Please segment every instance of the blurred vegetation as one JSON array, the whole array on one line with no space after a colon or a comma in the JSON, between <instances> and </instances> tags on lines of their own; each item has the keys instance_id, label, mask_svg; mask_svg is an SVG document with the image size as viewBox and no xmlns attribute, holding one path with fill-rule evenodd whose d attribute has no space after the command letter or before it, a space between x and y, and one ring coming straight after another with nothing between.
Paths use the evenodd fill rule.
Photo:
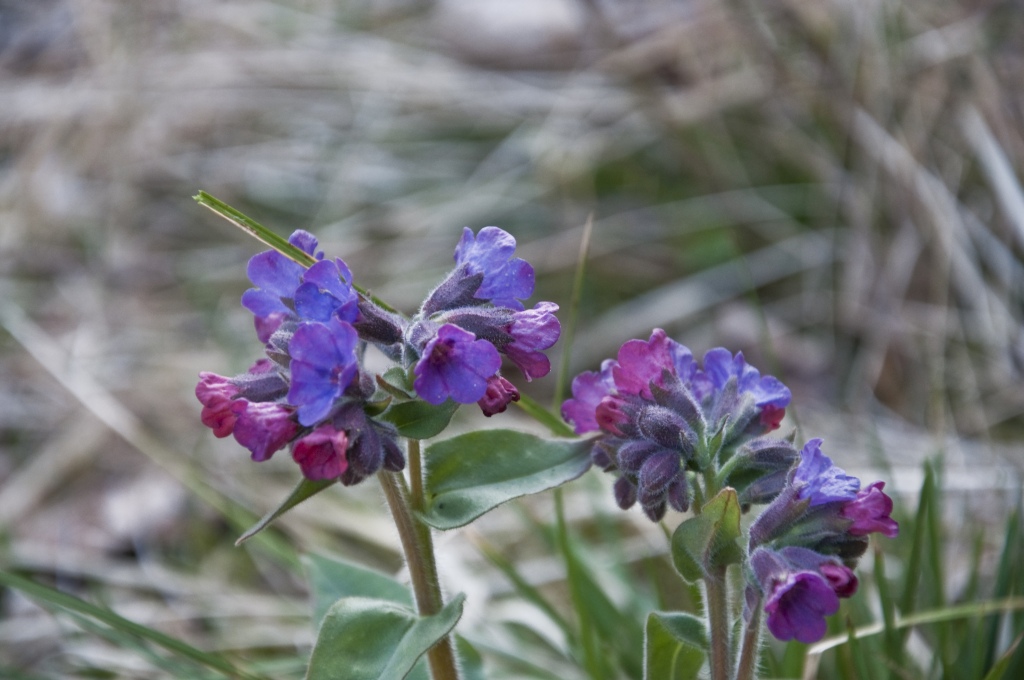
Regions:
<instances>
[{"instance_id":1,"label":"blurred vegetation","mask_svg":"<svg viewBox=\"0 0 1024 680\"><path fill-rule=\"evenodd\" d=\"M721 344L738 350L794 388L790 426L825 437L831 456L856 475L890 480L904 527L900 540L879 542L874 567L864 564L863 590L833 622L833 633L888 620L882 633L810 657L800 644L771 650L770 676L983 678L1024 631L1019 608L982 615L979 603L1022 597L1021 442L1024 435L1024 124L1024 14L1009 0L540 1L410 0L125 3L112 0L0 1L0 568L31 577L254 673L298 677L314 634L300 555L316 548L392 573L401 568L396 540L373 484L320 495L242 549L232 541L292 486L297 472L287 459L254 465L234 443L214 440L200 424L192 391L197 371L238 372L260 351L238 297L247 286L244 262L259 247L195 205L190 196L203 188L286 235L298 227L315 232L328 252L345 258L363 286L406 310L446 270L460 227L495 224L513 232L538 274L538 298L568 304L584 222L593 214L594 231L568 375L594 367L623 341L662 326L697 353ZM469 597L463 625L492 677L635 677L646 612L693 602L666 562L663 532L637 514L614 511L606 479L594 472L566 489L560 516L549 494L494 512L471 529L441 536L442 567ZM0 677L204 677L223 672L117 624L8 588L0 606ZM978 606L953 620L896 629L899 619L964 604ZM553 379L528 386L535 399L551 400ZM1024 675L1019 654L1007 658L1006 678Z\"/></svg>"}]
</instances>

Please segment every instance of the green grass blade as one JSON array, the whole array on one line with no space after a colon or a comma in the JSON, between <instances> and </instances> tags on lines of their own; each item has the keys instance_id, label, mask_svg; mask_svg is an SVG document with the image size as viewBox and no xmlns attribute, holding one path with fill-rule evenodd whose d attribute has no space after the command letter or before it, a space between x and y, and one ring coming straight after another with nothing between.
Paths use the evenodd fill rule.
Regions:
<instances>
[{"instance_id":1,"label":"green grass blade","mask_svg":"<svg viewBox=\"0 0 1024 680\"><path fill-rule=\"evenodd\" d=\"M590 214L585 224L577 260L569 306L565 314L565 321L561 338L562 342L562 355L554 390L553 403L555 409L559 407L566 393L572 348L579 312L585 276L586 263L593 229L593 214Z\"/></svg>"},{"instance_id":2,"label":"green grass blade","mask_svg":"<svg viewBox=\"0 0 1024 680\"><path fill-rule=\"evenodd\" d=\"M1002 680L1010 666L1016 652L1024 636L1022 632L993 666L989 672L984 676L983 680Z\"/></svg>"},{"instance_id":3,"label":"green grass blade","mask_svg":"<svg viewBox=\"0 0 1024 680\"><path fill-rule=\"evenodd\" d=\"M885 564L884 553L876 547L874 551L874 581L877 587L884 624L883 637L885 653L888 658L894 660L900 657L902 652L902 640L895 627L896 615L894 596L891 592L885 570ZM886 673L881 677L889 677L891 673Z\"/></svg>"},{"instance_id":4,"label":"green grass blade","mask_svg":"<svg viewBox=\"0 0 1024 680\"><path fill-rule=\"evenodd\" d=\"M298 248L276 233L234 208L202 190L193 197L196 202L222 217L243 231L289 259L306 268L310 267L317 262L316 258ZM351 285L353 289L389 312L395 312L395 309L353 282Z\"/></svg>"},{"instance_id":5,"label":"green grass blade","mask_svg":"<svg viewBox=\"0 0 1024 680\"><path fill-rule=\"evenodd\" d=\"M1019 594L1020 568L1020 560L1022 551L1021 530L1021 510L1019 505L1006 524L1006 537L1001 554L993 592L994 597L1010 597ZM990 667L994 662L997 652L997 647L999 636L999 620L993 620L986 623L986 638L987 643L985 651L984 668Z\"/></svg>"},{"instance_id":6,"label":"green grass blade","mask_svg":"<svg viewBox=\"0 0 1024 680\"><path fill-rule=\"evenodd\" d=\"M935 485L931 466L926 466L915 519L910 527L911 550L907 563L907 568L901 591L900 610L905 616L914 611L917 600L923 566L929 509L934 501ZM899 644L891 650L897 654L893 660L896 667L902 667L904 663L905 636L901 635Z\"/></svg>"},{"instance_id":7,"label":"green grass blade","mask_svg":"<svg viewBox=\"0 0 1024 680\"><path fill-rule=\"evenodd\" d=\"M0 584L20 591L29 597L70 612L88 617L105 624L118 631L136 636L159 646L173 653L232 678L243 678L249 680L263 680L262 676L255 675L241 669L222 657L196 648L183 641L127 619L113 612L57 590L4 570L0 570Z\"/></svg>"},{"instance_id":8,"label":"green grass blade","mask_svg":"<svg viewBox=\"0 0 1024 680\"><path fill-rule=\"evenodd\" d=\"M996 600L991 600L951 606L936 610L929 610L916 613L910 616L899 618L893 624L896 629L908 629L919 626L959 620L963 620L1009 612L1024 612L1024 597L1013 597ZM808 654L820 654L846 643L847 635L827 638L810 646ZM876 622L856 628L855 634L859 640L873 636L881 635L885 629L885 622Z\"/></svg>"},{"instance_id":9,"label":"green grass blade","mask_svg":"<svg viewBox=\"0 0 1024 680\"><path fill-rule=\"evenodd\" d=\"M498 550L479 534L474 534L472 540L486 559L509 579L519 596L538 607L543 612L556 624L566 637L567 642L571 646L577 642L575 632L566 620L543 595L539 590L526 581L513 562L506 559Z\"/></svg>"},{"instance_id":10,"label":"green grass blade","mask_svg":"<svg viewBox=\"0 0 1024 680\"><path fill-rule=\"evenodd\" d=\"M204 191L200 191L194 198L198 203L214 212L259 241L300 265L307 268L316 263L316 259L311 255L306 253L277 234L246 215Z\"/></svg>"}]
</instances>

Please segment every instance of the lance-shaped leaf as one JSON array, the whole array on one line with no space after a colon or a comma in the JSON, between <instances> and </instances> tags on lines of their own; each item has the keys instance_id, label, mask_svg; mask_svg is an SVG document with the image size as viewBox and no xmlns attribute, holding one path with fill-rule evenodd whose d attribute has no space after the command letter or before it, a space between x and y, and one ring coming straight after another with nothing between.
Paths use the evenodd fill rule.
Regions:
<instances>
[{"instance_id":1,"label":"lance-shaped leaf","mask_svg":"<svg viewBox=\"0 0 1024 680\"><path fill-rule=\"evenodd\" d=\"M547 439L526 433L497 429L472 432L433 444L426 449L426 472L424 521L437 529L450 529L462 526L501 504L518 497L550 489L579 477L590 467L591 441L576 439Z\"/></svg>"},{"instance_id":2,"label":"lance-shaped leaf","mask_svg":"<svg viewBox=\"0 0 1024 680\"><path fill-rule=\"evenodd\" d=\"M337 482L337 479L325 480L310 480L303 478L293 490L277 507L266 514L252 527L236 540L236 546L248 540L266 528L274 521L290 509L327 488Z\"/></svg>"},{"instance_id":3,"label":"lance-shaped leaf","mask_svg":"<svg viewBox=\"0 0 1024 680\"><path fill-rule=\"evenodd\" d=\"M421 400L408 401L392 405L380 418L395 425L402 436L412 439L428 439L437 435L446 428L460 404L450 399L436 406Z\"/></svg>"},{"instance_id":4,"label":"lance-shaped leaf","mask_svg":"<svg viewBox=\"0 0 1024 680\"><path fill-rule=\"evenodd\" d=\"M644 650L644 680L693 680L698 677L705 661L706 631L703 622L696 617L683 613L665 613L653 612L648 617L645 629Z\"/></svg>"},{"instance_id":5,"label":"lance-shaped leaf","mask_svg":"<svg viewBox=\"0 0 1024 680\"><path fill-rule=\"evenodd\" d=\"M384 600L408 607L412 607L414 603L410 589L384 573L341 559L318 554L309 554L302 557L313 600L315 625L319 626L331 606L341 598L356 596Z\"/></svg>"},{"instance_id":6,"label":"lance-shaped leaf","mask_svg":"<svg viewBox=\"0 0 1024 680\"><path fill-rule=\"evenodd\" d=\"M342 598L331 607L323 621L313 650L306 680L377 680L381 678L400 680L406 677L414 668L418 659L452 630L462 614L464 595L460 594L434 616L419 617L410 609L385 600L357 597Z\"/></svg>"},{"instance_id":7,"label":"lance-shaped leaf","mask_svg":"<svg viewBox=\"0 0 1024 680\"><path fill-rule=\"evenodd\" d=\"M674 565L681 575L689 582L711 577L728 565L742 561L743 551L737 541L740 535L740 507L735 490L727 486L702 508L701 514L686 520L677 527L672 538L671 547Z\"/></svg>"}]
</instances>

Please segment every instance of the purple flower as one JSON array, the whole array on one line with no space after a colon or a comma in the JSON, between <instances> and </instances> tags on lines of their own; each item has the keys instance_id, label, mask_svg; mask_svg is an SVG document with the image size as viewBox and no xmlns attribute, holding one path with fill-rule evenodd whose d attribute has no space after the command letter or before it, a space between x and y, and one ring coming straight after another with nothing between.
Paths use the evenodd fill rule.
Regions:
<instances>
[{"instance_id":1,"label":"purple flower","mask_svg":"<svg viewBox=\"0 0 1024 680\"><path fill-rule=\"evenodd\" d=\"M548 349L557 342L560 334L560 325L553 313L559 309L557 304L550 302L539 302L533 309L516 312L506 331L514 340L504 347L504 352L520 369L529 381L536 377L544 377L550 370L550 361L540 350Z\"/></svg>"},{"instance_id":2,"label":"purple flower","mask_svg":"<svg viewBox=\"0 0 1024 680\"><path fill-rule=\"evenodd\" d=\"M275 452L285 447L298 433L298 426L293 416L295 411L280 404L269 402L249 402L245 400L237 400L231 408L238 418L234 428L234 436L238 443L250 450L254 461L263 461L269 459Z\"/></svg>"},{"instance_id":3,"label":"purple flower","mask_svg":"<svg viewBox=\"0 0 1024 680\"><path fill-rule=\"evenodd\" d=\"M348 446L348 438L345 431L337 429L330 423L319 426L293 445L293 458L299 465L304 476L311 480L326 480L339 478L346 472L348 465L346 454Z\"/></svg>"},{"instance_id":4,"label":"purple flower","mask_svg":"<svg viewBox=\"0 0 1024 680\"><path fill-rule=\"evenodd\" d=\"M602 399L610 394L614 389L614 380L612 376L612 370L615 364L614 360L609 359L604 361L600 372L588 371L580 374L574 378L571 386L573 397L565 401L562 406L562 414L564 419L573 425L576 434L583 434L594 431L598 431L600 427L596 418L596 410Z\"/></svg>"},{"instance_id":5,"label":"purple flower","mask_svg":"<svg viewBox=\"0 0 1024 680\"><path fill-rule=\"evenodd\" d=\"M654 383L660 387L664 387L664 373L668 373L684 382L689 381L695 370L692 354L689 349L669 338L663 329L655 329L647 342L640 340L630 340L623 344L618 352L617 363L612 370L616 388L623 395L639 395L648 400L652 399L650 384Z\"/></svg>"},{"instance_id":6,"label":"purple flower","mask_svg":"<svg viewBox=\"0 0 1024 680\"><path fill-rule=\"evenodd\" d=\"M340 258L333 260L323 260L313 265L302 274L302 284L295 290L294 297L295 308L299 318L306 320L326 322L335 315L342 321L353 323L359 319L358 296L351 286L352 275L346 264Z\"/></svg>"},{"instance_id":7,"label":"purple flower","mask_svg":"<svg viewBox=\"0 0 1024 680\"><path fill-rule=\"evenodd\" d=\"M477 402L485 416L489 417L505 411L509 403L519 401L520 394L513 384L501 376L494 375L487 379L487 386L484 396Z\"/></svg>"},{"instance_id":8,"label":"purple flower","mask_svg":"<svg viewBox=\"0 0 1024 680\"><path fill-rule=\"evenodd\" d=\"M484 397L488 386L488 379L499 370L501 362L500 355L491 343L484 340L477 340L475 335L452 324L445 324L440 327L435 335L425 346L421 357L414 369L415 376L414 387L418 395L427 402L437 405L442 403L449 397L460 403L473 403Z\"/></svg>"},{"instance_id":9,"label":"purple flower","mask_svg":"<svg viewBox=\"0 0 1024 680\"><path fill-rule=\"evenodd\" d=\"M534 271L531 265L522 259L513 257L516 245L515 237L499 228L490 226L482 228L474 238L472 230L466 227L455 251L455 260L459 268L465 270L470 276L482 274L483 279L475 293L474 298L492 302L495 306L520 310L525 309L521 301L533 295L534 283Z\"/></svg>"},{"instance_id":10,"label":"purple flower","mask_svg":"<svg viewBox=\"0 0 1024 680\"><path fill-rule=\"evenodd\" d=\"M247 274L256 287L248 290L242 295L242 305L253 313L258 338L265 344L284 319L294 316L292 310L284 300L291 300L300 284L306 268L274 250L259 253L253 256L248 263ZM317 248L317 238L302 230L296 230L289 239L290 243L312 256ZM324 255L318 252L317 259L321 259Z\"/></svg>"},{"instance_id":11,"label":"purple flower","mask_svg":"<svg viewBox=\"0 0 1024 680\"><path fill-rule=\"evenodd\" d=\"M200 380L195 389L196 396L203 405L201 413L201 422L212 429L214 434L219 438L226 437L232 433L236 424L237 416L232 409L233 401L239 393L239 389L229 378L208 372L200 372Z\"/></svg>"},{"instance_id":12,"label":"purple flower","mask_svg":"<svg viewBox=\"0 0 1024 680\"><path fill-rule=\"evenodd\" d=\"M851 501L857 497L861 482L856 478L846 474L844 470L834 465L831 459L819 450L823 439L815 438L808 441L801 451L799 464L792 473L792 486L798 490L799 499L810 499L810 507L838 501Z\"/></svg>"},{"instance_id":13,"label":"purple flower","mask_svg":"<svg viewBox=\"0 0 1024 680\"><path fill-rule=\"evenodd\" d=\"M784 578L774 582L765 605L765 610L768 615L767 624L770 631L777 639L784 641L795 639L801 642L810 643L820 640L826 632L826 624L825 617L834 614L839 609L839 599L826 580L820 574L805 571L787 574Z\"/></svg>"},{"instance_id":14,"label":"purple flower","mask_svg":"<svg viewBox=\"0 0 1024 680\"><path fill-rule=\"evenodd\" d=\"M299 423L310 427L328 416L336 402L342 395L358 371L356 352L358 337L353 327L348 323L332 318L328 323L310 322L300 325L289 343L290 365L292 382L287 397L288 403L297 407Z\"/></svg>"},{"instance_id":15,"label":"purple flower","mask_svg":"<svg viewBox=\"0 0 1024 680\"><path fill-rule=\"evenodd\" d=\"M788 553L760 548L750 555L749 561L756 584L765 597L764 609L768 615L767 624L770 631L777 639L784 641L794 639L806 643L812 643L824 636L826 629L825 617L834 614L839 609L839 597L829 579L819 571L824 564L841 566L804 548ZM840 577L839 587L849 591L849 582ZM790 558L794 558L803 564L797 564ZM836 572L829 570L835 576Z\"/></svg>"},{"instance_id":16,"label":"purple flower","mask_svg":"<svg viewBox=\"0 0 1024 680\"><path fill-rule=\"evenodd\" d=\"M695 377L695 383L699 381L706 387L709 383L715 390L722 390L731 379L736 379L738 392L752 395L756 406L763 407L768 405L778 408L785 408L791 400L791 393L782 383L772 376L761 376L758 370L745 362L742 352L739 352L734 356L725 348L715 348L706 353L703 360L703 370L699 377Z\"/></svg>"},{"instance_id":17,"label":"purple flower","mask_svg":"<svg viewBox=\"0 0 1024 680\"><path fill-rule=\"evenodd\" d=\"M844 505L840 513L842 517L852 520L853 524L849 529L849 533L856 536L861 536L876 532L893 539L898 533L898 524L890 517L893 507L893 500L883 492L884 482L878 481L858 492L855 498Z\"/></svg>"},{"instance_id":18,"label":"purple flower","mask_svg":"<svg viewBox=\"0 0 1024 680\"><path fill-rule=\"evenodd\" d=\"M663 329L655 329L648 340L631 339L621 346L615 360L606 360L600 373L582 373L572 383L573 398L563 403L562 416L574 425L575 433L601 432L592 454L593 460L607 470L618 469L629 480L647 516L659 520L669 505L683 511L688 505L689 491L684 469L700 470L736 455L737 447L779 424L789 400L789 391L771 376L761 376L757 370L747 365L742 357L721 349L708 352L702 370L687 347L669 338ZM742 459L732 465L725 480L741 492L773 474L772 480L755 487L750 495L765 503L782 491L792 458L776 456L757 462ZM640 475L644 465L669 466L669 456L674 456L674 472L661 483L654 483L649 474ZM628 498L623 484L618 496ZM703 442L704 446L703 460L697 452ZM707 449L713 440L714 450Z\"/></svg>"},{"instance_id":19,"label":"purple flower","mask_svg":"<svg viewBox=\"0 0 1024 680\"><path fill-rule=\"evenodd\" d=\"M760 435L778 428L785 414L785 409L791 399L790 390L773 376L761 376L758 370L747 364L741 351L734 355L724 348L714 348L706 353L703 360L703 368L694 374L690 387L693 394L702 404L711 421L717 423L727 415L730 419L733 436L749 437Z\"/></svg>"}]
</instances>

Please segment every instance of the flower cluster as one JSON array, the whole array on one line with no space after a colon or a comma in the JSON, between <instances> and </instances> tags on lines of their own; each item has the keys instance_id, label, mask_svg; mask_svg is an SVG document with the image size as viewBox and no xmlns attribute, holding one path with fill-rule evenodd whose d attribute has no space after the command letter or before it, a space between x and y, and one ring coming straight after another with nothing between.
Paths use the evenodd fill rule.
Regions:
<instances>
[{"instance_id":1,"label":"flower cluster","mask_svg":"<svg viewBox=\"0 0 1024 680\"><path fill-rule=\"evenodd\" d=\"M408 319L355 289L349 267L340 259L326 259L313 235L299 230L288 241L316 261L308 269L273 249L250 259L247 272L255 287L244 292L241 304L253 313L256 333L267 353L244 374L233 378L203 372L195 392L203 407L201 419L219 437L233 435L259 462L288 446L306 478L316 480L336 479L352 485L382 469L401 470L405 464L394 426L378 417L394 399L421 399L431 404L476 402L487 416L502 412L520 396L514 385L499 374L504 354L530 379L548 374L551 365L543 352L557 341L560 331L553 302L541 302L529 310L521 302L534 292L534 271L526 261L514 257L515 239L497 227L485 227L476 235L466 227L455 252L455 269L427 297L417 314ZM397 363L406 379L394 384L368 374L360 363L365 345L372 344Z\"/></svg>"},{"instance_id":2,"label":"flower cluster","mask_svg":"<svg viewBox=\"0 0 1024 680\"><path fill-rule=\"evenodd\" d=\"M659 522L669 507L685 512L699 493L704 498L731 486L744 512L757 503L767 505L751 525L745 560L748 612L757 603L763 603L769 630L781 640L817 641L825 632L825 617L838 611L839 600L856 592L857 578L852 571L867 545L868 533L896 536L899 527L890 516L893 505L879 481L864 488L820 451L821 439L812 439L798 452L790 440L769 436L781 423L792 394L774 376L763 376L739 355L720 348L709 350L698 364L690 351L657 328L648 341L630 340L621 347L616 358L604 361L600 371L577 375L572 386L573 397L563 404L562 413L578 434L596 432L592 452L593 462L618 476L613 488L617 504L625 510L638 502L649 519Z\"/></svg>"},{"instance_id":3,"label":"flower cluster","mask_svg":"<svg viewBox=\"0 0 1024 680\"><path fill-rule=\"evenodd\" d=\"M749 543L748 601L755 600L758 594L763 598L768 627L774 636L782 640L796 639L802 642L813 642L823 637L826 628L825 617L838 611L839 598L851 597L857 589L857 579L852 570L867 548L869 534L878 533L891 538L898 534L898 525L891 517L893 502L883 491L884 483L879 481L862 488L860 480L836 466L821 450L822 439L810 439L800 452L798 463L789 471L786 486L751 525Z\"/></svg>"},{"instance_id":4,"label":"flower cluster","mask_svg":"<svg viewBox=\"0 0 1024 680\"><path fill-rule=\"evenodd\" d=\"M761 501L765 494L763 478L786 471L795 456L784 444L761 436L778 428L791 397L789 389L772 376L763 376L745 361L741 353L734 355L721 347L708 351L699 365L688 348L667 337L664 331L656 328L648 341L630 340L621 346L616 359L603 362L600 372L586 372L573 379L573 397L565 402L561 412L577 433L599 432L593 448L593 461L605 469L620 472L615 485L616 501L625 510L638 501L650 520L660 521L669 506L679 511L687 510L691 491L687 472L699 472L731 460L723 479L747 494L746 503ZM718 451L710 451L712 442L716 443Z\"/></svg>"}]
</instances>

